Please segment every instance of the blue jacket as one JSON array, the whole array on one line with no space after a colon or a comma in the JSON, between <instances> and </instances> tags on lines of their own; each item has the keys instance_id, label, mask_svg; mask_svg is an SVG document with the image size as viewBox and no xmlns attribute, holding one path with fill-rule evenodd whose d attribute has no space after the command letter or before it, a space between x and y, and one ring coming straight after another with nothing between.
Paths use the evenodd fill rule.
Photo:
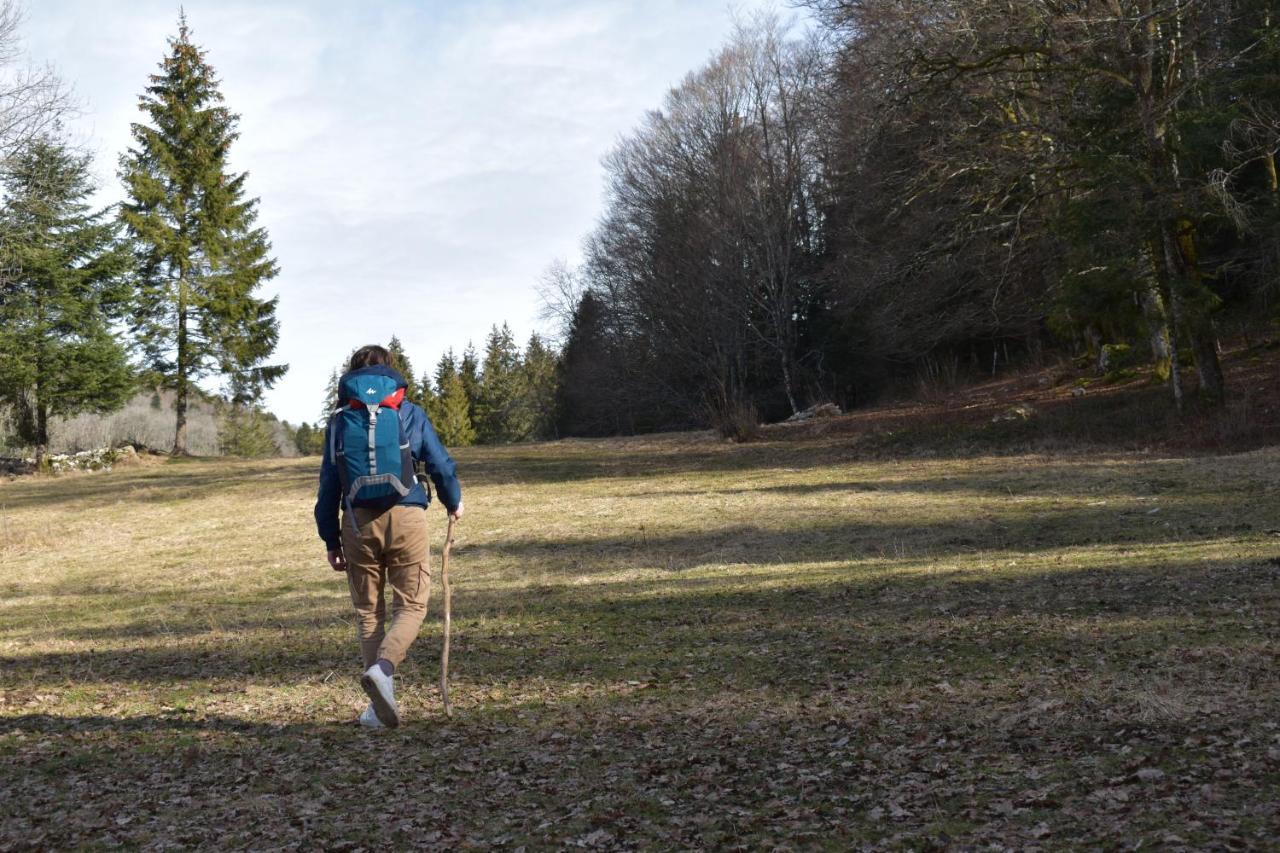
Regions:
<instances>
[{"instance_id":1,"label":"blue jacket","mask_svg":"<svg viewBox=\"0 0 1280 853\"><path fill-rule=\"evenodd\" d=\"M406 401L400 405L399 413L415 461L422 462L445 507L451 512L461 503L462 498L454 461L439 439L426 413L416 404ZM320 473L318 494L314 512L318 532L330 551L341 548L339 513L341 501L341 489L339 472L330 454L327 424L325 446ZM430 495L420 482L415 481L411 491L399 501L400 505L428 507ZM391 368L379 365L351 372L346 376L373 375L390 376L403 382L403 378Z\"/></svg>"}]
</instances>

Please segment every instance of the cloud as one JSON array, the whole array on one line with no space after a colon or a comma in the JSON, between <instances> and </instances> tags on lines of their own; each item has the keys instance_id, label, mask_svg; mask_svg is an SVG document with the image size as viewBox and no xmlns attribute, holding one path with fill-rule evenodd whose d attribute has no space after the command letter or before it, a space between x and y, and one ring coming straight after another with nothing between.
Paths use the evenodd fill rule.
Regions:
<instances>
[{"instance_id":1,"label":"cloud","mask_svg":"<svg viewBox=\"0 0 1280 853\"><path fill-rule=\"evenodd\" d=\"M316 418L327 374L354 346L399 335L420 372L429 369L445 350L482 342L490 325L507 320L522 338L537 326L536 280L553 258L574 258L600 212L603 155L690 70L703 63L730 33L731 9L720 2L561 2L340 2L187 0L185 7L195 37L220 75L228 104L241 115L241 137L233 149L233 165L250 172L249 191L261 199L260 212L282 272L266 289L280 296L281 341L277 358L290 363L290 373L268 397L269 407L291 421ZM129 123L138 120L137 98L176 29L176 4L146 0L125 4L88 0L33 4L25 27L32 56L50 61L76 86L86 106L77 128L97 154L105 202L119 198L115 161L129 141ZM781 0L753 0L742 6L786 9Z\"/></svg>"}]
</instances>

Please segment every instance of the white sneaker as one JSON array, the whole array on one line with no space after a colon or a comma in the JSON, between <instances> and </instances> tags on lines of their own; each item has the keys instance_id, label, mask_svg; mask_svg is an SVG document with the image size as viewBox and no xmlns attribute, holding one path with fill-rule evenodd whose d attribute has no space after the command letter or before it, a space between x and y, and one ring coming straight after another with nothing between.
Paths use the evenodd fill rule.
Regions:
<instances>
[{"instance_id":1,"label":"white sneaker","mask_svg":"<svg viewBox=\"0 0 1280 853\"><path fill-rule=\"evenodd\" d=\"M361 726L375 729L384 727L377 717L373 705L369 704L363 712L359 716L357 721Z\"/></svg>"},{"instance_id":2,"label":"white sneaker","mask_svg":"<svg viewBox=\"0 0 1280 853\"><path fill-rule=\"evenodd\" d=\"M401 723L394 695L394 685L392 677L385 675L376 663L361 676L361 686L370 699L377 719L386 727L395 728Z\"/></svg>"}]
</instances>

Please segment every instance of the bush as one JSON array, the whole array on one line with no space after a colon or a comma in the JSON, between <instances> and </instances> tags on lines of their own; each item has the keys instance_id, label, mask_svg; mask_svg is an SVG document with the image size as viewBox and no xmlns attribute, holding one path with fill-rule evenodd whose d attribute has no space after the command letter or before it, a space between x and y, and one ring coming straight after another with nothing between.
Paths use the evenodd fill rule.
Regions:
<instances>
[{"instance_id":1,"label":"bush","mask_svg":"<svg viewBox=\"0 0 1280 853\"><path fill-rule=\"evenodd\" d=\"M280 455L281 449L276 440L276 423L252 407L232 406L226 414L219 429L219 448L223 455L248 458L270 457Z\"/></svg>"},{"instance_id":2,"label":"bush","mask_svg":"<svg viewBox=\"0 0 1280 853\"><path fill-rule=\"evenodd\" d=\"M710 414L710 421L713 428L721 437L737 442L744 442L752 439L758 435L760 427L758 412L753 402L739 400L728 402L720 406L713 407Z\"/></svg>"}]
</instances>

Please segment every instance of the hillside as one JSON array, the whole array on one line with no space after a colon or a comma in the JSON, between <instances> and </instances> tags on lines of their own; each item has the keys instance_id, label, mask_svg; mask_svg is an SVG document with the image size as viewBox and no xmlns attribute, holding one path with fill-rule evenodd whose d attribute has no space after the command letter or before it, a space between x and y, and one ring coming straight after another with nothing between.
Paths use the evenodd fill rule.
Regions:
<instances>
[{"instance_id":1,"label":"hillside","mask_svg":"<svg viewBox=\"0 0 1280 853\"><path fill-rule=\"evenodd\" d=\"M173 392L168 390L138 392L119 410L105 414L87 413L68 418L53 418L50 425L50 453L71 453L131 443L166 451L172 446L174 430ZM223 416L214 400L196 396L190 400L188 414L188 440L190 453L199 456L215 456L220 454L219 431ZM275 442L281 456L290 457L298 455L292 437L280 422L269 416ZM0 416L0 449L9 447L17 440L5 431L10 425ZM29 452L29 448L18 447L17 450Z\"/></svg>"},{"instance_id":2,"label":"hillside","mask_svg":"<svg viewBox=\"0 0 1280 853\"><path fill-rule=\"evenodd\" d=\"M1221 356L1230 398L1218 409L1196 403L1194 371L1188 370L1188 411L1177 415L1166 383L1154 378L1150 366L1136 366L1105 375L1067 360L1002 372L998 376L966 383L920 387L905 400L857 409L839 418L768 426L763 433L770 441L844 436L869 455L920 455L1094 450L1155 451L1179 454L1251 450L1280 443L1280 341L1265 340L1257 343L1234 342Z\"/></svg>"},{"instance_id":3,"label":"hillside","mask_svg":"<svg viewBox=\"0 0 1280 853\"><path fill-rule=\"evenodd\" d=\"M436 685L440 599L398 680L407 726L395 732L366 732L350 723L362 705L347 588L326 566L310 518L317 460L179 461L103 474L0 482L0 787L23 795L0 799L0 848L236 846L647 847L1063 846L1264 847L1280 833L1274 793L1280 780L1277 560L1280 450L1181 459L1146 452L869 459L843 429L824 437L730 445L699 435L469 449L458 454L469 509L455 553L454 719L442 717ZM438 544L443 513L431 511Z\"/></svg>"}]
</instances>

